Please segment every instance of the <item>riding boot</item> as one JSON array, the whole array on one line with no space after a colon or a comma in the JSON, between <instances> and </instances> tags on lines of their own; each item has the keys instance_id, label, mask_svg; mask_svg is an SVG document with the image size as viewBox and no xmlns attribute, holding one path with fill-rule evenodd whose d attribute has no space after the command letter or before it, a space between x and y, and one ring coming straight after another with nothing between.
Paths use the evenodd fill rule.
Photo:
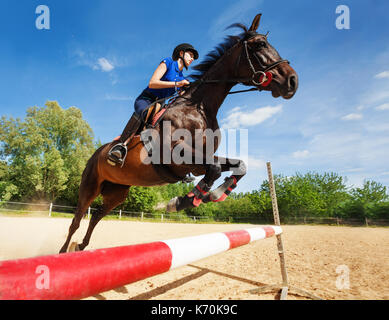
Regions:
<instances>
[{"instance_id":1,"label":"riding boot","mask_svg":"<svg viewBox=\"0 0 389 320\"><path fill-rule=\"evenodd\" d=\"M127 145L131 140L136 133L140 126L142 122L141 118L138 114L134 112L124 129L119 139L119 142L111 148L111 149L108 153L108 157L107 161L110 165L114 166L117 164L123 165L125 158L127 154Z\"/></svg>"}]
</instances>

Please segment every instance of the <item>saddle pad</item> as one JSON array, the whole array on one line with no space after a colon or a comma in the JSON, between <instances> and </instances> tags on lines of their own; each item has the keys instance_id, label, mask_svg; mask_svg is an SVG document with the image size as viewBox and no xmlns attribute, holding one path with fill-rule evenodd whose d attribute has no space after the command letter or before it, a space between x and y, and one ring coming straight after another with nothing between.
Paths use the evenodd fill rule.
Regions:
<instances>
[{"instance_id":1,"label":"saddle pad","mask_svg":"<svg viewBox=\"0 0 389 320\"><path fill-rule=\"evenodd\" d=\"M149 123L152 118L157 113L158 113L161 108L161 104L159 103L152 103L147 109L147 114L145 118L144 117L144 122L145 124Z\"/></svg>"},{"instance_id":2,"label":"saddle pad","mask_svg":"<svg viewBox=\"0 0 389 320\"><path fill-rule=\"evenodd\" d=\"M155 114L153 118L151 124L153 128L156 124L159 118L160 120L161 116L168 110L166 108L162 108L159 112Z\"/></svg>"}]
</instances>

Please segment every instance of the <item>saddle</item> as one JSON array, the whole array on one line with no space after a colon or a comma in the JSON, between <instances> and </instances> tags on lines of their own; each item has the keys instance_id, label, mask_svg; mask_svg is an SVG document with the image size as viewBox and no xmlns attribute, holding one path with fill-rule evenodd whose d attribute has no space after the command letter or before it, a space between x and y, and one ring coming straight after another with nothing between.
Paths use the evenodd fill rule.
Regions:
<instances>
[{"instance_id":1,"label":"saddle","mask_svg":"<svg viewBox=\"0 0 389 320\"><path fill-rule=\"evenodd\" d=\"M140 128L140 131L142 131L149 128L155 128L160 121L162 120L164 115L167 110L167 104L165 103L155 102L148 106L142 113L142 118L143 122Z\"/></svg>"}]
</instances>

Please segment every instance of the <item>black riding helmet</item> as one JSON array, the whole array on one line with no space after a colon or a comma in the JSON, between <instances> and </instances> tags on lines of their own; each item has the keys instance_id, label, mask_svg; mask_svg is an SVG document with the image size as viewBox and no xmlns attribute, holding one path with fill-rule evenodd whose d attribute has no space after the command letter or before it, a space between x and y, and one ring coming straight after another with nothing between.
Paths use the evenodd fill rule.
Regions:
<instances>
[{"instance_id":1,"label":"black riding helmet","mask_svg":"<svg viewBox=\"0 0 389 320\"><path fill-rule=\"evenodd\" d=\"M194 55L194 59L197 60L199 56L198 52L197 51L191 44L187 43L184 43L177 45L173 52L172 57L175 61L179 59L180 57L179 55L180 51L184 51L184 53L187 51L189 51L193 53ZM184 60L184 65L187 70L187 67Z\"/></svg>"},{"instance_id":2,"label":"black riding helmet","mask_svg":"<svg viewBox=\"0 0 389 320\"><path fill-rule=\"evenodd\" d=\"M183 52L190 51L194 54L194 59L197 60L199 56L199 55L197 51L191 44L187 43L183 43L176 46L176 47L173 52L172 56L173 60L178 60L180 51L185 51Z\"/></svg>"}]
</instances>

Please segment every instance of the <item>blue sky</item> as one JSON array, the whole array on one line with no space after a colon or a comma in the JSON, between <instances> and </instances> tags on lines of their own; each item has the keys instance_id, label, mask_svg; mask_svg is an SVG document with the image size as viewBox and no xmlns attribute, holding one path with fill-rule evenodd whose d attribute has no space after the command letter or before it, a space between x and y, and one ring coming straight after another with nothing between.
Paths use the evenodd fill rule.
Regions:
<instances>
[{"instance_id":1,"label":"blue sky","mask_svg":"<svg viewBox=\"0 0 389 320\"><path fill-rule=\"evenodd\" d=\"M106 143L119 134L133 111L133 101L145 86L161 59L169 55L177 43L190 42L199 50L200 60L228 35L238 32L224 28L237 21L249 25L257 13L263 13L259 30L262 34L270 30L269 41L279 52L282 57L289 60L299 76L299 90L292 100L275 99L268 93L250 93L228 96L218 114L220 125L248 130L248 175L238 184L237 192L255 190L266 177L266 161L272 161L273 172L289 175L299 172L315 171L320 173L332 171L348 178L348 185L358 186L366 179L372 179L389 186L389 43L389 2L385 0L321 1L298 0L294 1L247 0L237 1L144 1L104 0L86 1L23 0L17 1L3 0L0 24L0 103L1 115L24 118L26 109L31 106L43 106L47 100L56 100L64 108L75 106L82 110L85 119L93 129L96 138ZM50 8L50 30L39 30L35 27L36 7L43 4ZM350 10L350 30L338 30L334 24L338 15L335 11L338 5L347 5Z\"/></svg>"}]
</instances>

